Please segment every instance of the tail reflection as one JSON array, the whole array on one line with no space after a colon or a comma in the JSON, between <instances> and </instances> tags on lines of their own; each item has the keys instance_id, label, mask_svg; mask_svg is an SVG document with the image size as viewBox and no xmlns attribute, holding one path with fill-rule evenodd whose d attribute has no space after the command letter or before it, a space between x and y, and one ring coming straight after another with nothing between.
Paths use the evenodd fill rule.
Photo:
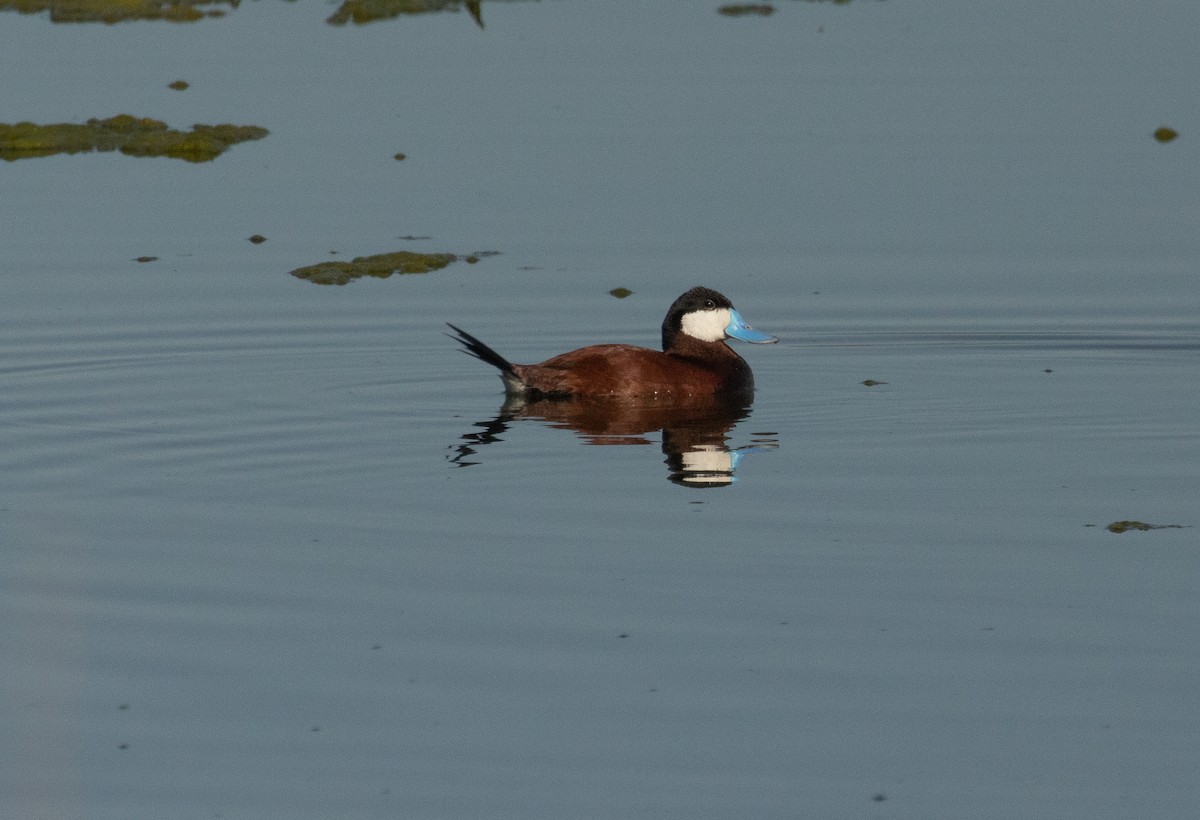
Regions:
<instances>
[{"instance_id":1,"label":"tail reflection","mask_svg":"<svg viewBox=\"0 0 1200 820\"><path fill-rule=\"evenodd\" d=\"M480 448L499 441L515 420L528 419L545 422L551 427L572 430L589 445L648 445L654 443L651 434L661 431L661 442L670 481L689 487L727 486L735 481L737 468L745 455L777 448L778 442L772 433L757 433L752 444L739 447L729 446L730 435L736 424L750 415L751 401L745 398L690 397L686 399L605 400L601 399L536 399L514 396L508 398L494 418L474 423L475 430L461 436L461 442L449 448L454 452L447 458L456 466L470 466L480 463Z\"/></svg>"}]
</instances>

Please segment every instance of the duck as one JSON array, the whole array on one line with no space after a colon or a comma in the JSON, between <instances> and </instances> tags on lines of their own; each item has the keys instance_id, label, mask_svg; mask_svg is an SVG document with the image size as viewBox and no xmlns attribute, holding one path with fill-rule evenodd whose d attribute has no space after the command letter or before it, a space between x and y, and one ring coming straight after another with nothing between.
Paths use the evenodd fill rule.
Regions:
<instances>
[{"instance_id":1,"label":"duck","mask_svg":"<svg viewBox=\"0 0 1200 820\"><path fill-rule=\"evenodd\" d=\"M508 395L532 398L678 398L702 396L746 396L754 391L754 378L749 364L725 342L729 338L756 344L772 344L779 340L748 325L726 296L708 287L693 287L672 303L662 323L662 351L628 344L602 344L588 346L557 355L537 364L513 364L473 335L447 322L454 334L446 334L464 346L462 351L496 368Z\"/></svg>"}]
</instances>

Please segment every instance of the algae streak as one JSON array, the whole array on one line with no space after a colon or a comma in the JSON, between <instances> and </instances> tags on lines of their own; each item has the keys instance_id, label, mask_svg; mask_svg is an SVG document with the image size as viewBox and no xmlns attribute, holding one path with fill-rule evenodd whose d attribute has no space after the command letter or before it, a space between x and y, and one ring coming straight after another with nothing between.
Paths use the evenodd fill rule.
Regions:
<instances>
[{"instance_id":1,"label":"algae streak","mask_svg":"<svg viewBox=\"0 0 1200 820\"><path fill-rule=\"evenodd\" d=\"M1178 529L1189 528L1184 525L1168 524L1151 524L1135 520L1122 520L1112 522L1105 527L1108 531L1119 534L1131 531L1146 531L1160 529Z\"/></svg>"},{"instance_id":2,"label":"algae streak","mask_svg":"<svg viewBox=\"0 0 1200 820\"><path fill-rule=\"evenodd\" d=\"M171 22L191 22L208 17L219 17L225 15L225 10L221 8L202 9L203 6L223 6L236 7L240 0L0 0L0 9L11 8L26 14L49 11L51 23L77 23L98 22L110 24L132 20L163 20Z\"/></svg>"},{"instance_id":3,"label":"algae streak","mask_svg":"<svg viewBox=\"0 0 1200 820\"><path fill-rule=\"evenodd\" d=\"M726 5L718 8L718 13L727 16L744 16L749 15L768 16L774 13L775 9L771 6L766 4L740 4L736 5Z\"/></svg>"},{"instance_id":4,"label":"algae streak","mask_svg":"<svg viewBox=\"0 0 1200 820\"><path fill-rule=\"evenodd\" d=\"M269 133L266 129L254 126L214 125L195 125L189 133L171 129L164 122L147 118L138 118L125 114L106 119L90 119L83 125L65 123L46 125L24 122L13 124L0 123L0 158L8 161L66 153L71 154L94 151L119 151L130 156L164 156L194 162L210 161L236 143L261 139Z\"/></svg>"},{"instance_id":5,"label":"algae streak","mask_svg":"<svg viewBox=\"0 0 1200 820\"><path fill-rule=\"evenodd\" d=\"M453 254L423 254L404 251L356 258L349 262L332 261L290 270L292 276L322 285L344 285L356 279L368 276L379 278L387 278L394 274L421 274L442 269L459 258Z\"/></svg>"}]
</instances>

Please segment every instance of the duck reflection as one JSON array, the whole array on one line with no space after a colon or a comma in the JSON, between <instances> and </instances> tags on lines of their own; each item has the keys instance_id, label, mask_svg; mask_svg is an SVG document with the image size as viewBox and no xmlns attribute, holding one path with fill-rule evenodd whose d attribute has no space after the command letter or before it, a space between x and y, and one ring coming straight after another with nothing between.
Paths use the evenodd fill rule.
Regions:
<instances>
[{"instance_id":1,"label":"duck reflection","mask_svg":"<svg viewBox=\"0 0 1200 820\"><path fill-rule=\"evenodd\" d=\"M747 454L776 448L778 444L771 434L758 434L752 444L739 447L729 446L730 435L737 423L750 415L750 398L702 396L666 399L533 398L517 395L508 397L494 418L474 423L476 430L463 435L448 459L457 466L469 466L480 463L480 451L483 446L503 440L503 435L515 421L526 419L544 422L550 427L572 430L589 445L651 445L661 430L661 444L668 470L668 479L678 484L694 487L719 487L734 483L740 460Z\"/></svg>"}]
</instances>

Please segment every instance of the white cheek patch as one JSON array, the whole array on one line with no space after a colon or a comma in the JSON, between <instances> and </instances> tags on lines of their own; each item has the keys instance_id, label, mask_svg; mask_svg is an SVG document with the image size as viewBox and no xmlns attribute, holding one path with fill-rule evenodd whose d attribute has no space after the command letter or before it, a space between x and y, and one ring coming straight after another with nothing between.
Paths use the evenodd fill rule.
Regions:
<instances>
[{"instance_id":1,"label":"white cheek patch","mask_svg":"<svg viewBox=\"0 0 1200 820\"><path fill-rule=\"evenodd\" d=\"M726 336L725 331L731 320L730 311L725 308L689 312L682 317L681 324L681 329L684 334L705 342L712 342L724 340Z\"/></svg>"}]
</instances>

